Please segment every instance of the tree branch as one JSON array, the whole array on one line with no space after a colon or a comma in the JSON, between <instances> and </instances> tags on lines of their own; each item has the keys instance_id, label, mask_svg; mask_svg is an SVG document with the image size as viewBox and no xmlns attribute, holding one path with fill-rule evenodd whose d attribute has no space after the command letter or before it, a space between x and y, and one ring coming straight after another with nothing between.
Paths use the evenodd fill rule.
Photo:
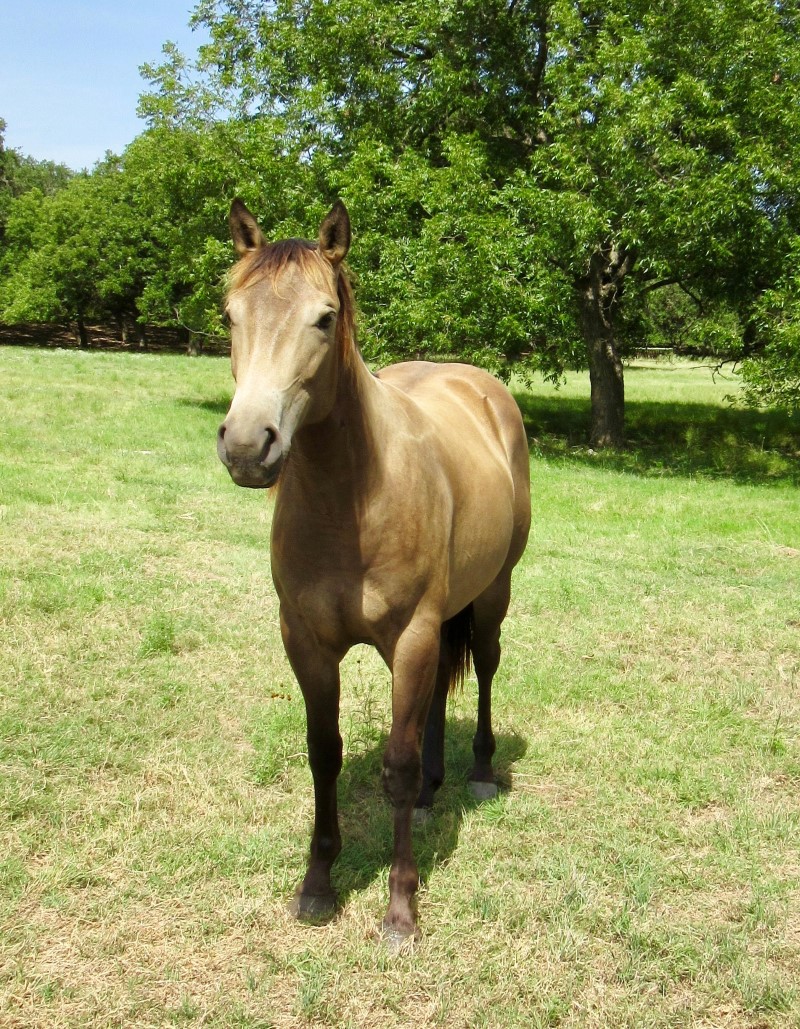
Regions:
<instances>
[{"instance_id":1,"label":"tree branch","mask_svg":"<svg viewBox=\"0 0 800 1029\"><path fill-rule=\"evenodd\" d=\"M647 283L642 287L641 292L646 293L654 291L672 285L680 285L680 279L672 277L674 278L667 278Z\"/></svg>"},{"instance_id":2,"label":"tree branch","mask_svg":"<svg viewBox=\"0 0 800 1029\"><path fill-rule=\"evenodd\" d=\"M407 63L432 60L433 53L429 48L419 44L415 45L414 52L409 52L393 44L385 43L385 48L390 54L398 59Z\"/></svg>"},{"instance_id":3,"label":"tree branch","mask_svg":"<svg viewBox=\"0 0 800 1029\"><path fill-rule=\"evenodd\" d=\"M704 305L702 299L693 293L686 284L684 281L678 281L677 284L682 291L691 299L692 299L697 306L699 312L702 313L704 309Z\"/></svg>"}]
</instances>

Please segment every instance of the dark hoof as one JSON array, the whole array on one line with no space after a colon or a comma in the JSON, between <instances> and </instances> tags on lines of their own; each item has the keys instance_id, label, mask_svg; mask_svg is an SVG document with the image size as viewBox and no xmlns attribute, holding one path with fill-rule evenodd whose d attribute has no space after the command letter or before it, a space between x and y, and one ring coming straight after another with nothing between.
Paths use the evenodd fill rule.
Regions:
<instances>
[{"instance_id":1,"label":"dark hoof","mask_svg":"<svg viewBox=\"0 0 800 1029\"><path fill-rule=\"evenodd\" d=\"M289 913L299 920L313 924L322 924L331 920L336 913L337 907L336 894L310 895L297 892L288 905Z\"/></svg>"},{"instance_id":2,"label":"dark hoof","mask_svg":"<svg viewBox=\"0 0 800 1029\"><path fill-rule=\"evenodd\" d=\"M479 802L490 800L498 796L498 786L493 782L470 781L468 785L472 796Z\"/></svg>"},{"instance_id":3,"label":"dark hoof","mask_svg":"<svg viewBox=\"0 0 800 1029\"><path fill-rule=\"evenodd\" d=\"M388 925L384 922L381 927L380 938L388 954L393 957L412 952L418 936L417 929L404 930Z\"/></svg>"},{"instance_id":4,"label":"dark hoof","mask_svg":"<svg viewBox=\"0 0 800 1029\"><path fill-rule=\"evenodd\" d=\"M414 807L412 815L412 823L416 826L423 826L428 824L433 818L433 812L431 807L424 806L426 807Z\"/></svg>"}]
</instances>

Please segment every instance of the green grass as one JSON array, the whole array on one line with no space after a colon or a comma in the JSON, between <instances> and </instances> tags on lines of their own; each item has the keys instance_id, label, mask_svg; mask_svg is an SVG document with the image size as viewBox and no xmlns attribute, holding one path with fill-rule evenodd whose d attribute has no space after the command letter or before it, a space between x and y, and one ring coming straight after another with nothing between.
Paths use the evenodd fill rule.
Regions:
<instances>
[{"instance_id":1,"label":"green grass","mask_svg":"<svg viewBox=\"0 0 800 1029\"><path fill-rule=\"evenodd\" d=\"M372 935L386 903L391 821L378 781L389 716L388 676L373 652L357 648L345 662L343 732L346 756L340 787L344 848L334 876L344 904L337 920L319 929L295 924L284 909L304 866L312 808L301 701L281 648L268 564L270 504L263 494L235 489L216 459L213 437L231 387L224 360L2 348L0 363L0 1023L5 1027L143 1026L784 1027L800 1025L800 428L787 417L732 408L723 401L737 386L688 363L637 365L626 372L630 446L624 453L593 453L584 445L587 383L575 376L558 392L543 384L519 396L531 437L534 521L529 548L517 574L496 690L497 768L507 788L496 801L475 806L465 788L475 705L471 683L451 704L447 773L434 820L416 832L423 937L413 952L391 960Z\"/></svg>"}]
</instances>

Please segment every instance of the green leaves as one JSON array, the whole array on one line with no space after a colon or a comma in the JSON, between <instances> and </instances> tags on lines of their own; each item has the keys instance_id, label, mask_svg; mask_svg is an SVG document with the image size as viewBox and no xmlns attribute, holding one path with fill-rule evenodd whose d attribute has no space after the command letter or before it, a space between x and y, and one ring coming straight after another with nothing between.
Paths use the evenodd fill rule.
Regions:
<instances>
[{"instance_id":1,"label":"green leaves","mask_svg":"<svg viewBox=\"0 0 800 1029\"><path fill-rule=\"evenodd\" d=\"M223 335L220 313L224 277L233 257L227 232L227 213L232 195L250 197L268 229L279 234L296 234L304 222L306 189L300 185L311 173L286 146L272 122L240 122L195 129L159 126L138 137L121 158L97 167L91 175L78 176L51 198L33 190L12 202L0 261L0 317L9 322L25 320L90 320L180 326L192 332Z\"/></svg>"}]
</instances>

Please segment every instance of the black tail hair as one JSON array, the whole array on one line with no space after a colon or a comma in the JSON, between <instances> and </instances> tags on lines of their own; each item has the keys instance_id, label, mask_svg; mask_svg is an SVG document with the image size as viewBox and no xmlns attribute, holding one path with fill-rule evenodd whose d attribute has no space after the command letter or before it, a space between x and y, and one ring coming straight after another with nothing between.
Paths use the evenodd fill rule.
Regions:
<instances>
[{"instance_id":1,"label":"black tail hair","mask_svg":"<svg viewBox=\"0 0 800 1029\"><path fill-rule=\"evenodd\" d=\"M471 668L472 662L471 648L473 629L473 608L471 603L455 616L443 623L441 631L441 647L447 650L450 664L449 692L451 693L463 686L465 679Z\"/></svg>"}]
</instances>

